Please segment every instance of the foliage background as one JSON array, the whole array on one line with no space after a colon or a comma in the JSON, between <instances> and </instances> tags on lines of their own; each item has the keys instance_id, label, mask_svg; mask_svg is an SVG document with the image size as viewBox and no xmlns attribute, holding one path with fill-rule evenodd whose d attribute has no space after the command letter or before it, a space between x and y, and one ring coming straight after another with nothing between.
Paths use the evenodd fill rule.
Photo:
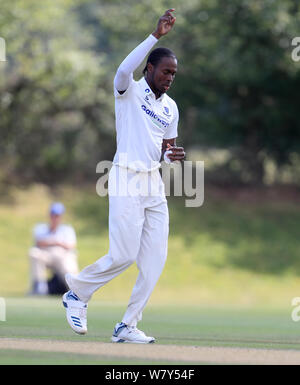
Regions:
<instances>
[{"instance_id":1,"label":"foliage background","mask_svg":"<svg viewBox=\"0 0 300 385\"><path fill-rule=\"evenodd\" d=\"M1 0L0 33L5 39L7 46L7 61L0 66L0 159L2 184L11 181L56 183L60 181L95 180L95 163L103 159L112 159L115 150L114 113L112 86L114 74L121 60L155 28L159 16L170 6L168 1L93 0L57 1L16 0L9 2ZM179 71L170 95L176 99L180 112L180 141L189 151L193 148L204 161L208 160L207 177L213 183L246 184L299 183L299 157L300 129L296 103L300 79L299 64L291 59L291 39L296 36L299 23L299 2L292 0L282 2L271 0L232 0L225 2L214 0L191 0L185 3L175 0L172 4L176 10L177 21L174 30L157 44L167 46L175 51L179 62ZM137 71L136 78L141 77L141 71Z\"/></svg>"},{"instance_id":2,"label":"foliage background","mask_svg":"<svg viewBox=\"0 0 300 385\"><path fill-rule=\"evenodd\" d=\"M54 200L62 200L67 206L67 219L77 230L81 268L107 252L107 200L98 197L95 192L97 163L102 160L111 160L115 151L114 106L112 83L116 69L125 56L154 29L159 16L171 6L175 8L177 20L173 31L157 44L172 48L178 57L179 71L170 94L176 101L180 110L179 143L185 146L189 160L205 160L205 199L203 207L188 210L180 198L169 198L171 225L168 263L153 298L158 301L216 304L236 303L240 305L267 304L287 307L300 286L299 245L300 124L298 117L298 91L300 83L300 63L292 60L292 39L299 34L299 3L295 0L226 0L159 1L109 0L42 0L0 0L0 36L6 40L6 62L0 62L0 256L1 268L0 295L23 295L28 289L28 263L26 253L31 244L31 229L36 222L45 221L49 204ZM136 274L134 267L97 294L103 298L128 299ZM142 73L140 68L135 75L137 80Z\"/></svg>"}]
</instances>

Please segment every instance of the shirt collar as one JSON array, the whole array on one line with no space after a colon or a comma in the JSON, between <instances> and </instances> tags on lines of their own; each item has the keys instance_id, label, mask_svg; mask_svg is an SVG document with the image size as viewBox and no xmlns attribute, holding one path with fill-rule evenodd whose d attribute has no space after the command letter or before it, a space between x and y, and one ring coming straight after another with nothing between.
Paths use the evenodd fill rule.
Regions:
<instances>
[{"instance_id":1,"label":"shirt collar","mask_svg":"<svg viewBox=\"0 0 300 385\"><path fill-rule=\"evenodd\" d=\"M145 96L149 95L148 96L152 95L155 100L160 102L164 100L165 94L163 94L159 97L161 98L156 99L156 97L154 93L147 82L145 78L146 77L142 77L139 82L142 88L142 91L144 95Z\"/></svg>"}]
</instances>

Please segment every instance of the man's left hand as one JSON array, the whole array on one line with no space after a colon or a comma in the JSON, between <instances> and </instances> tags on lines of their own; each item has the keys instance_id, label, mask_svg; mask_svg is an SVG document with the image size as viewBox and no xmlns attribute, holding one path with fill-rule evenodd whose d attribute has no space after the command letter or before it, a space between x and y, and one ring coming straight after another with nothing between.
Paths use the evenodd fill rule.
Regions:
<instances>
[{"instance_id":1,"label":"man's left hand","mask_svg":"<svg viewBox=\"0 0 300 385\"><path fill-rule=\"evenodd\" d=\"M167 154L166 156L172 161L170 162L177 161L181 161L185 159L185 155L186 155L183 147L181 147L171 146L168 142L167 146L166 151L172 151L172 152Z\"/></svg>"}]
</instances>

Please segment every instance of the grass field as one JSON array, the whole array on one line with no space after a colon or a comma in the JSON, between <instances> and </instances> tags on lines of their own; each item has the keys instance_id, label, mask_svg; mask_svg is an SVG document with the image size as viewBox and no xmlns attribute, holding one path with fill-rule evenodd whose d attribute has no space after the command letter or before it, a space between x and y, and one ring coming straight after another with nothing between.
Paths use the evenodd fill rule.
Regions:
<instances>
[{"instance_id":1,"label":"grass field","mask_svg":"<svg viewBox=\"0 0 300 385\"><path fill-rule=\"evenodd\" d=\"M92 300L89 305L89 333L85 336L79 336L73 333L67 324L64 311L59 297L54 298L10 298L6 300L7 310L7 317L6 322L0 322L0 364L106 364L134 364L195 363L194 353L182 360L177 360L172 352L175 344L178 348L188 347L209 348L213 347L258 349L263 351L267 348L270 352L275 349L283 352L298 351L300 364L300 345L299 324L292 321L289 308L280 310L256 308L241 309L236 307L222 307L216 308L181 306L165 306L151 305L146 309L143 320L139 326L158 339L155 347L162 347L166 348L164 360L142 358L149 347L145 346L138 356L131 356L132 345L126 345L127 351L120 351L120 357L116 356L115 350L109 357L110 346L117 346L109 342L114 325L121 317L125 309L125 304L110 304ZM17 348L3 349L1 341L7 338L18 341L29 340L31 345L31 350ZM65 346L71 343L80 343L82 347L82 354L75 349L74 353L55 351L54 342L63 342ZM84 352L84 346L90 343L99 343L106 347L106 352ZM51 340L48 351L39 351L39 347L34 348L34 344L42 341L44 347ZM232 353L232 362L236 363L239 357ZM262 359L257 356L258 363L263 363ZM197 364L207 363L199 361L195 360Z\"/></svg>"},{"instance_id":2,"label":"grass field","mask_svg":"<svg viewBox=\"0 0 300 385\"><path fill-rule=\"evenodd\" d=\"M194 209L186 208L180 198L169 199L170 219L170 231L168 259L162 276L152 297L153 303L180 303L216 306L220 304L248 306L273 306L282 308L290 305L292 298L300 295L300 260L299 256L300 244L299 230L300 226L300 204L281 199L257 201L252 197L241 202L234 198L214 196L208 189L205 197L204 206ZM107 228L108 208L107 199L97 197L94 187L77 189L73 187L65 187L52 190L40 184L29 188L13 189L7 194L0 197L0 296L22 296L29 290L28 274L29 270L27 251L32 242L31 232L35 223L47 221L47 212L50 202L54 200L61 200L67 205L66 221L72 223L76 230L78 238L79 262L81 268L92 263L108 251L108 235ZM134 265L96 294L96 298L107 301L127 301L137 275L136 267Z\"/></svg>"},{"instance_id":3,"label":"grass field","mask_svg":"<svg viewBox=\"0 0 300 385\"><path fill-rule=\"evenodd\" d=\"M0 196L0 296L5 298L7 305L7 322L0 322L0 364L11 363L107 363L169 363L196 362L205 364L200 348L233 349L257 349L288 354L300 354L300 324L291 320L292 299L300 296L300 236L300 209L298 201L266 196L233 197L207 189L204 205L196 209L185 208L181 198L169 198L170 220L169 252L166 267L146 309L140 328L157 337L157 347L162 350L153 352L153 359L127 349L131 356L106 351L114 325L121 319L137 275L137 268L133 266L95 294L89 308L89 333L86 337L75 336L66 323L59 298L34 299L26 296L28 289L28 264L27 251L31 244L31 230L35 223L46 221L49 204L54 200L62 200L67 207L66 220L74 226L77 232L80 268L84 267L106 253L108 248L107 226L108 212L107 199L98 197L93 187L76 188L65 186L54 190L40 184L22 189L13 189ZM185 349L197 346L197 359L187 351L185 359L174 360L171 353L178 347ZM68 353L59 345L59 340L65 343L81 343L83 348L94 350L91 354L81 352L80 346ZM32 345L32 341L44 341L46 348L27 349L27 343ZM221 353L226 357L230 357L229 352L216 351L216 358ZM15 347L15 342L24 341L24 346ZM240 353L232 352L233 363ZM99 343L98 348L86 344ZM50 342L58 344L49 348ZM170 345L170 352L164 351Z\"/></svg>"}]
</instances>

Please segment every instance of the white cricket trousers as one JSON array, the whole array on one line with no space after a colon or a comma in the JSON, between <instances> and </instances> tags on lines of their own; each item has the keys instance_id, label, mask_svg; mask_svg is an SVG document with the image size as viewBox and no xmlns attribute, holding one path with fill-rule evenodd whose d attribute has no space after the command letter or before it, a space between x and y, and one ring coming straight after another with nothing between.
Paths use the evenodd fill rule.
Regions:
<instances>
[{"instance_id":1,"label":"white cricket trousers","mask_svg":"<svg viewBox=\"0 0 300 385\"><path fill-rule=\"evenodd\" d=\"M136 172L114 165L110 170L108 183L109 189L109 252L93 264L85 268L77 275L66 274L66 281L71 290L85 303L89 301L93 293L129 267L132 263L136 262L139 272L136 283L133 289L126 312L122 320L126 325L135 326L142 318L142 312L162 272L167 256L167 247L169 227L169 217L167 203L164 190L164 186L158 169L151 172Z\"/></svg>"}]
</instances>

